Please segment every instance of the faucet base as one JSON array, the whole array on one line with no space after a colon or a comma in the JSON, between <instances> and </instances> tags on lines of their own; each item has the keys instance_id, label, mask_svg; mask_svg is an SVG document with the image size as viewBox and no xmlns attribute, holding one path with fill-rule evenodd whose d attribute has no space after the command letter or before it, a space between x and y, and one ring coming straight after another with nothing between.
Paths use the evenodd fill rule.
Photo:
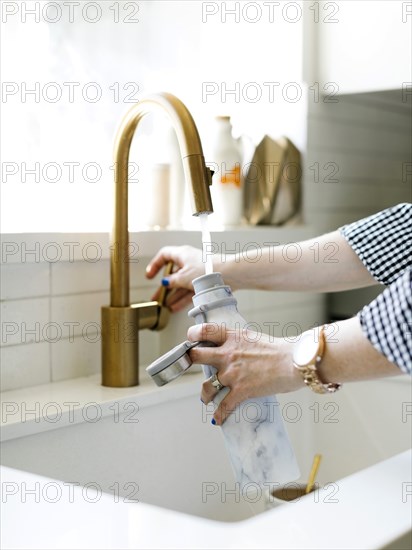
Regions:
<instances>
[{"instance_id":1,"label":"faucet base","mask_svg":"<svg viewBox=\"0 0 412 550\"><path fill-rule=\"evenodd\" d=\"M127 387L139 385L139 373L138 366L139 344L138 340L139 324L139 313L138 309L130 306L120 307L103 306L101 309L102 331L102 385L110 387Z\"/></svg>"}]
</instances>

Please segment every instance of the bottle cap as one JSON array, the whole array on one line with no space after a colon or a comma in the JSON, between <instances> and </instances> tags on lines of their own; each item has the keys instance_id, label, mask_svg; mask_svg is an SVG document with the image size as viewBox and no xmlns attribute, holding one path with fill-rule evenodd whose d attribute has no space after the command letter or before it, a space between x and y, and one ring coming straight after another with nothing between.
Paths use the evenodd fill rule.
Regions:
<instances>
[{"instance_id":1,"label":"bottle cap","mask_svg":"<svg viewBox=\"0 0 412 550\"><path fill-rule=\"evenodd\" d=\"M204 275L195 279L192 281L195 293L196 294L202 291L210 289L217 286L224 286L224 282L221 273L217 272L205 275Z\"/></svg>"},{"instance_id":2,"label":"bottle cap","mask_svg":"<svg viewBox=\"0 0 412 550\"><path fill-rule=\"evenodd\" d=\"M164 385L182 375L192 364L191 359L187 352L200 343L196 342L185 341L163 355L146 368L146 372L150 375L158 386Z\"/></svg>"},{"instance_id":3,"label":"bottle cap","mask_svg":"<svg viewBox=\"0 0 412 550\"><path fill-rule=\"evenodd\" d=\"M216 345L212 342L202 341L192 342L187 340L167 352L146 368L146 372L151 376L154 381L158 386L162 386L181 376L192 364L192 361L188 353L192 348L200 345L207 347L212 347Z\"/></svg>"}]
</instances>

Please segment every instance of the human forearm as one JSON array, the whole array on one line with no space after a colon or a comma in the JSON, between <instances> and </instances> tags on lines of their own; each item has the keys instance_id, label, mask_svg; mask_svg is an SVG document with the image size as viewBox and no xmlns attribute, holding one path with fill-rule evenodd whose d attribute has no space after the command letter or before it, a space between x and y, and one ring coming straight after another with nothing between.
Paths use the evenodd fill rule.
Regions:
<instances>
[{"instance_id":1,"label":"human forearm","mask_svg":"<svg viewBox=\"0 0 412 550\"><path fill-rule=\"evenodd\" d=\"M251 254L230 255L214 254L213 259L214 270L222 273L224 281L234 290L245 289L329 292L369 286L377 283L338 230L334 232L303 242L268 247L257 250L258 256ZM202 251L188 246L162 248L151 261L146 270L148 278L153 278L167 262L172 261L175 265L175 272L164 280L163 284L172 290L166 302L172 311L177 311L190 304L193 293L192 279L205 273L204 260ZM153 299L158 298L155 293Z\"/></svg>"},{"instance_id":2,"label":"human forearm","mask_svg":"<svg viewBox=\"0 0 412 550\"><path fill-rule=\"evenodd\" d=\"M244 254L225 256L214 255L214 269L221 272L226 283L234 289L247 288L252 289L296 291L317 291L322 292L346 290L375 284L377 283L338 230L331 233L303 242L267 247L261 250L261 256L256 260L251 261L248 256Z\"/></svg>"},{"instance_id":3,"label":"human forearm","mask_svg":"<svg viewBox=\"0 0 412 550\"><path fill-rule=\"evenodd\" d=\"M320 377L324 382L345 382L358 381L402 374L401 370L375 349L363 332L358 316L350 319L330 325L326 333L326 349L318 369Z\"/></svg>"},{"instance_id":4,"label":"human forearm","mask_svg":"<svg viewBox=\"0 0 412 550\"><path fill-rule=\"evenodd\" d=\"M203 340L213 341L217 347L197 347L192 349L190 354L194 362L212 365L217 368L219 381L225 386L229 387L230 391L216 411L214 415L217 424L221 424L235 407L246 399L280 393L286 393L305 387L302 376L293 364L294 343L282 338L262 336L257 344L256 333L245 331L229 331L223 326L205 324L191 327L188 333L189 339L194 341ZM324 354L317 371L322 382L342 383L397 375L401 374L400 369L375 349L363 333L359 320L355 317L329 326L326 332L326 344ZM203 383L202 398L204 403L210 402L216 394L216 390L208 380ZM312 332L315 340L319 334L319 327Z\"/></svg>"}]
</instances>

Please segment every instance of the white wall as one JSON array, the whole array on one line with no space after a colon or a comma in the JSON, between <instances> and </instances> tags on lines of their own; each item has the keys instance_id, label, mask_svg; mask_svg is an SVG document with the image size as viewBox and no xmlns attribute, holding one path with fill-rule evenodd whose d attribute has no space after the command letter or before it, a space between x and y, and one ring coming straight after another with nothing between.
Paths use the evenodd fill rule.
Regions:
<instances>
[{"instance_id":1,"label":"white wall","mask_svg":"<svg viewBox=\"0 0 412 550\"><path fill-rule=\"evenodd\" d=\"M258 141L265 132L288 135L300 146L304 145L305 129L305 107L304 96L297 103L285 101L282 92L291 80L302 85L302 19L290 23L282 18L279 6L274 22L270 20L270 11L266 6L256 22L253 7L245 12L240 2L222 3L229 10L231 4L238 6L239 16L226 14L224 7L209 15L203 12L208 3L218 8L219 2L153 0L138 2L94 2L101 9L101 18L94 23L87 23L80 8L76 9L73 23L69 21L67 2L50 3L61 5L62 15L57 23L48 22L42 14L42 3L28 0L20 8L40 9L37 22L32 14L22 23L22 10L8 16L2 28L2 80L14 91L2 97L2 159L15 174L8 173L2 188L1 212L3 231L11 232L34 231L109 231L111 227L112 155L114 136L125 113L147 93L163 91L175 94L188 106L198 126L203 143L207 145L210 122L217 113L233 115L237 134L246 133ZM133 149L130 160L141 166L147 162L148 153L158 162L162 152L158 136L151 136L148 152ZM153 130L154 122L146 119L139 129L144 142ZM137 202L132 222L136 229L142 213L141 204ZM82 173L87 163L96 163L101 172ZM53 183L57 170L46 168L50 162L60 165L60 177ZM71 182L67 163L79 163ZM39 165L38 177L26 173L26 167L34 171L36 161ZM96 101L87 99L90 84L90 98L98 90L102 96ZM49 100L58 89L63 94L58 101ZM69 98L69 85L74 86L73 99ZM140 187L146 188L146 181L139 176ZM52 8L46 14L49 20L55 13ZM38 90L38 94L25 94L26 90ZM23 193L27 201L19 200ZM281 55L286 47L288 55ZM116 18L116 5L120 11ZM89 18L95 13L91 8Z\"/></svg>"},{"instance_id":2,"label":"white wall","mask_svg":"<svg viewBox=\"0 0 412 550\"><path fill-rule=\"evenodd\" d=\"M355 1L339 0L332 2L324 0L316 4L307 3L318 28L318 49L317 78L321 83L337 82L341 93L353 93L400 89L410 87L411 83L412 46L411 39L412 6L410 2L399 0L359 0ZM318 9L313 8L318 4Z\"/></svg>"},{"instance_id":3,"label":"white wall","mask_svg":"<svg viewBox=\"0 0 412 550\"><path fill-rule=\"evenodd\" d=\"M315 102L313 92L309 93L307 153L305 162L304 208L304 219L316 227L318 233L325 233L399 203L411 201L412 137L411 98L405 103L401 91L386 92L329 97L337 102L326 103L321 96L319 102ZM330 296L330 311L333 316L349 316L355 314L362 306L372 300L383 288L378 287L334 294Z\"/></svg>"}]
</instances>

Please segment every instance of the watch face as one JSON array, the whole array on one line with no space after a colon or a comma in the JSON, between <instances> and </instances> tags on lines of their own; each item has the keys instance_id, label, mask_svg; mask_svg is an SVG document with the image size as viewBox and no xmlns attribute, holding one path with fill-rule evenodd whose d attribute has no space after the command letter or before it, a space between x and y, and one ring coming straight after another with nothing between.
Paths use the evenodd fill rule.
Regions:
<instances>
[{"instance_id":1,"label":"watch face","mask_svg":"<svg viewBox=\"0 0 412 550\"><path fill-rule=\"evenodd\" d=\"M296 345L294 350L293 357L294 362L298 365L306 365L314 362L317 353L319 348L319 331L315 330L311 330L301 334L300 339Z\"/></svg>"}]
</instances>

